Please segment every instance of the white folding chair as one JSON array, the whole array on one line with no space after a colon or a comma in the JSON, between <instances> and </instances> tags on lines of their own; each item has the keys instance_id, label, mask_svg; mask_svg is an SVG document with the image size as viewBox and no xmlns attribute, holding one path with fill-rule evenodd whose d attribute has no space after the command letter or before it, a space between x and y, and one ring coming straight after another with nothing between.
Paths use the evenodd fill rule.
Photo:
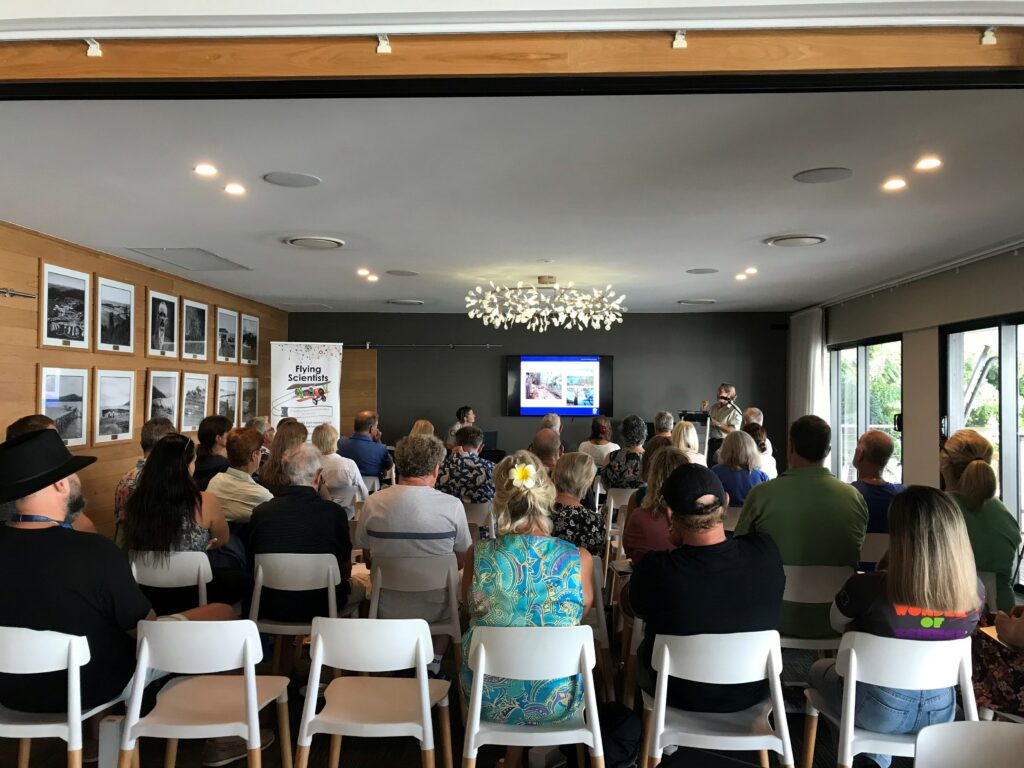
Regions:
<instances>
[{"instance_id":1,"label":"white folding chair","mask_svg":"<svg viewBox=\"0 0 1024 768\"><path fill-rule=\"evenodd\" d=\"M1024 727L1015 723L996 723L959 721L925 727L917 734L914 763L915 768L973 768L980 764L987 768L1020 768L1024 751Z\"/></svg>"},{"instance_id":2,"label":"white folding chair","mask_svg":"<svg viewBox=\"0 0 1024 768\"><path fill-rule=\"evenodd\" d=\"M177 552L165 553L136 551L130 553L129 557L136 582L141 585L157 588L177 588L193 586L198 587L199 606L207 605L207 585L212 581L213 575L208 556L205 552Z\"/></svg>"},{"instance_id":3,"label":"white folding chair","mask_svg":"<svg viewBox=\"0 0 1024 768\"><path fill-rule=\"evenodd\" d=\"M845 680L841 712L835 712L817 690L809 687L805 691L806 703L804 767L812 765L819 713L839 725L838 765L844 768L851 767L854 755L865 752L914 757L915 734L881 734L856 727L854 721L856 688L858 683L910 690L929 690L960 685L965 720L978 721L978 714L971 677L971 638L941 641L927 641L887 638L859 632L848 632L843 635L835 669Z\"/></svg>"},{"instance_id":4,"label":"white folding chair","mask_svg":"<svg viewBox=\"0 0 1024 768\"><path fill-rule=\"evenodd\" d=\"M83 712L81 708L80 683L80 668L88 663L91 657L87 637L48 631L38 631L16 627L0 627L0 674L37 674L67 670L67 713L30 713L11 710L0 706L0 738L19 738L18 767L25 768L29 765L32 738L60 738L67 743L67 768L82 768L82 721L112 706L118 698ZM101 766L105 756L101 755Z\"/></svg>"},{"instance_id":5,"label":"white folding chair","mask_svg":"<svg viewBox=\"0 0 1024 768\"><path fill-rule=\"evenodd\" d=\"M642 618L635 615L632 620L628 641L628 655L625 660L624 667L622 690L622 700L624 705L632 711L634 705L636 684L637 656L639 645L643 638L645 628L645 624ZM639 768L646 768L642 764Z\"/></svg>"},{"instance_id":6,"label":"white folding chair","mask_svg":"<svg viewBox=\"0 0 1024 768\"><path fill-rule=\"evenodd\" d=\"M344 485L329 488L332 498L335 503L344 508L353 510L353 518L354 520L355 503L360 500L360 490L358 486L350 485Z\"/></svg>"},{"instance_id":7,"label":"white folding chair","mask_svg":"<svg viewBox=\"0 0 1024 768\"><path fill-rule=\"evenodd\" d=\"M463 501L468 523L472 523L476 524L482 528L489 528L492 539L496 533L496 526L493 506L493 502L473 503Z\"/></svg>"},{"instance_id":8,"label":"white folding chair","mask_svg":"<svg viewBox=\"0 0 1024 768\"><path fill-rule=\"evenodd\" d=\"M249 768L259 768L261 761L259 711L276 699L282 766L291 765L291 748L287 701L288 678L277 676L256 676L255 665L263 659L257 626L250 620L181 622L143 621L138 624L138 651L135 681L145 680L149 669L190 676L173 679L158 693L154 708L141 718L143 686L134 686L126 709L118 768L130 768L139 737L167 738L164 768L174 768L178 738L194 739L233 736L247 740ZM233 671L242 668L243 674L214 675L209 673Z\"/></svg>"},{"instance_id":9,"label":"white folding chair","mask_svg":"<svg viewBox=\"0 0 1024 768\"><path fill-rule=\"evenodd\" d=\"M861 547L859 561L866 563L878 563L886 553L889 546L889 533L866 533L864 542Z\"/></svg>"},{"instance_id":10,"label":"white folding chair","mask_svg":"<svg viewBox=\"0 0 1024 768\"><path fill-rule=\"evenodd\" d=\"M593 635L589 627L500 627L478 626L473 631L469 664L473 677L464 747L463 768L475 768L478 749L485 744L528 747L570 744L583 744L590 748L592 768L604 768L603 749L592 672L595 662ZM566 678L578 674L582 675L585 701L584 709L573 718L553 724L521 726L481 721L482 698L485 676L519 680L543 680Z\"/></svg>"},{"instance_id":11,"label":"white folding chair","mask_svg":"<svg viewBox=\"0 0 1024 768\"><path fill-rule=\"evenodd\" d=\"M379 477L362 475L363 480L369 494L375 493L377 491L381 489L381 481Z\"/></svg>"},{"instance_id":12,"label":"white folding chair","mask_svg":"<svg viewBox=\"0 0 1024 768\"><path fill-rule=\"evenodd\" d=\"M254 588L249 617L257 626L260 632L274 635L274 654L271 667L275 675L280 669L281 656L283 652L282 636L307 636L311 631L312 621L305 623L284 622L259 618L262 590L267 588L285 591L306 591L326 589L328 602L328 617L334 618L339 615L335 587L341 583L340 570L335 554L315 554L275 553L256 555ZM353 606L342 614L350 615L358 610L358 606Z\"/></svg>"},{"instance_id":13,"label":"white folding chair","mask_svg":"<svg viewBox=\"0 0 1024 768\"><path fill-rule=\"evenodd\" d=\"M742 507L729 506L726 510L726 513L724 523L724 529L728 532L734 532L742 512Z\"/></svg>"},{"instance_id":14,"label":"white folding chair","mask_svg":"<svg viewBox=\"0 0 1024 768\"><path fill-rule=\"evenodd\" d=\"M448 703L449 681L427 679L426 666L433 654L429 628L422 619L394 620L316 618L313 623L311 662L306 697L299 726L295 768L306 768L312 737L318 733L331 734L330 766L338 765L342 736L373 737L413 737L420 741L423 768L434 767L434 744L431 708L437 706L443 767L452 767L452 747ZM358 672L374 673L416 668L416 679L388 677L347 676L334 679L323 693L326 703L319 713L315 712L322 665Z\"/></svg>"},{"instance_id":15,"label":"white folding chair","mask_svg":"<svg viewBox=\"0 0 1024 768\"><path fill-rule=\"evenodd\" d=\"M596 556L592 558L593 563L592 574L592 589L594 596L594 602L590 612L583 617L583 623L591 627L594 635L597 651L597 665L601 676L603 693L605 701L614 701L615 694L614 666L612 662L610 651L610 638L607 622L607 616L604 608L603 585L602 577L603 569L601 558Z\"/></svg>"},{"instance_id":16,"label":"white folding chair","mask_svg":"<svg viewBox=\"0 0 1024 768\"><path fill-rule=\"evenodd\" d=\"M786 582L782 601L803 604L819 604L830 605L838 593L855 571L852 567L840 566L796 566L784 565ZM840 647L841 636L821 638L799 638L781 635L781 648L807 650L834 650Z\"/></svg>"},{"instance_id":17,"label":"white folding chair","mask_svg":"<svg viewBox=\"0 0 1024 768\"><path fill-rule=\"evenodd\" d=\"M986 610L992 614L998 610L998 586L997 577L994 572L978 572L978 578L982 581L986 594L985 596Z\"/></svg>"},{"instance_id":18,"label":"white folding chair","mask_svg":"<svg viewBox=\"0 0 1024 768\"><path fill-rule=\"evenodd\" d=\"M762 752L762 765L766 766L767 750L778 752L782 766L793 766L794 760L789 734L780 678L782 667L780 640L777 630L755 632L685 636L657 635L651 663L658 673L654 697L644 693L644 739L640 766L659 765L664 747L674 745L703 749L736 750L757 750ZM745 710L731 713L710 713L686 711L667 706L667 693L670 676L700 683L729 685L768 680L769 696ZM774 728L769 719L769 714L774 720Z\"/></svg>"},{"instance_id":19,"label":"white folding chair","mask_svg":"<svg viewBox=\"0 0 1024 768\"><path fill-rule=\"evenodd\" d=\"M606 539L603 563L604 569L602 576L603 581L607 581L607 567L613 556L617 554L612 552L613 541L620 550L621 548L621 537L624 520L624 515L620 514L616 524L616 514L620 509L625 510L628 506L629 500L635 492L635 488L607 488L604 504Z\"/></svg>"}]
</instances>

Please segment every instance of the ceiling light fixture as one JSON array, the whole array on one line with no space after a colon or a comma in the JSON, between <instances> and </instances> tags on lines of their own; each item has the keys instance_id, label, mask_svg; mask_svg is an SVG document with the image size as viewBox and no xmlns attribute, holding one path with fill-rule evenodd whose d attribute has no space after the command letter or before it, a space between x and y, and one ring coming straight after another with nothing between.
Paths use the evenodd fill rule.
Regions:
<instances>
[{"instance_id":1,"label":"ceiling light fixture","mask_svg":"<svg viewBox=\"0 0 1024 768\"><path fill-rule=\"evenodd\" d=\"M423 300L411 298L406 298L402 299L388 299L386 303L399 306L422 306L426 303Z\"/></svg>"},{"instance_id":2,"label":"ceiling light fixture","mask_svg":"<svg viewBox=\"0 0 1024 768\"><path fill-rule=\"evenodd\" d=\"M538 276L537 285L525 285L521 282L512 287L490 283L489 290L478 286L466 295L466 306L469 317L481 319L485 326L507 329L514 325L524 325L531 331L543 332L552 327L583 330L588 328L610 330L613 324L622 322L624 294L617 297L610 283L604 290L595 288L590 291L575 288L572 281L562 288L551 275Z\"/></svg>"},{"instance_id":3,"label":"ceiling light fixture","mask_svg":"<svg viewBox=\"0 0 1024 768\"><path fill-rule=\"evenodd\" d=\"M314 235L298 235L283 238L283 242L291 246L307 249L316 250L330 250L343 248L346 244L343 239L331 237Z\"/></svg>"},{"instance_id":4,"label":"ceiling light fixture","mask_svg":"<svg viewBox=\"0 0 1024 768\"><path fill-rule=\"evenodd\" d=\"M739 273L734 277L738 281L744 281L748 279L748 275L745 273Z\"/></svg>"},{"instance_id":5,"label":"ceiling light fixture","mask_svg":"<svg viewBox=\"0 0 1024 768\"><path fill-rule=\"evenodd\" d=\"M893 177L883 182L882 189L886 191L900 191L907 187L907 183L902 177Z\"/></svg>"},{"instance_id":6,"label":"ceiling light fixture","mask_svg":"<svg viewBox=\"0 0 1024 768\"><path fill-rule=\"evenodd\" d=\"M207 163L200 163L194 167L194 171L197 175L209 177L214 176L219 172L216 167Z\"/></svg>"},{"instance_id":7,"label":"ceiling light fixture","mask_svg":"<svg viewBox=\"0 0 1024 768\"><path fill-rule=\"evenodd\" d=\"M799 172L792 177L795 181L803 183L833 183L845 180L851 177L853 173L851 169L843 167L824 167L820 168L809 169Z\"/></svg>"},{"instance_id":8,"label":"ceiling light fixture","mask_svg":"<svg viewBox=\"0 0 1024 768\"><path fill-rule=\"evenodd\" d=\"M826 238L822 236L802 234L788 234L769 238L763 241L767 245L777 247L802 247L819 245L826 242Z\"/></svg>"},{"instance_id":9,"label":"ceiling light fixture","mask_svg":"<svg viewBox=\"0 0 1024 768\"><path fill-rule=\"evenodd\" d=\"M754 275L758 273L758 269L755 267L749 267L744 271L748 275Z\"/></svg>"},{"instance_id":10,"label":"ceiling light fixture","mask_svg":"<svg viewBox=\"0 0 1024 768\"><path fill-rule=\"evenodd\" d=\"M291 188L302 188L318 186L322 181L319 177L309 174L290 172L271 172L262 176L263 180L270 184L277 186Z\"/></svg>"},{"instance_id":11,"label":"ceiling light fixture","mask_svg":"<svg viewBox=\"0 0 1024 768\"><path fill-rule=\"evenodd\" d=\"M370 274L366 276L366 280L369 282L376 282L380 279L378 275L374 274Z\"/></svg>"},{"instance_id":12,"label":"ceiling light fixture","mask_svg":"<svg viewBox=\"0 0 1024 768\"><path fill-rule=\"evenodd\" d=\"M370 271L368 269L364 268L361 268L357 269L357 275L363 277L370 275Z\"/></svg>"},{"instance_id":13,"label":"ceiling light fixture","mask_svg":"<svg viewBox=\"0 0 1024 768\"><path fill-rule=\"evenodd\" d=\"M942 162L940 158L933 155L921 157L915 166L915 169L919 171L930 171L938 169L942 166Z\"/></svg>"},{"instance_id":14,"label":"ceiling light fixture","mask_svg":"<svg viewBox=\"0 0 1024 768\"><path fill-rule=\"evenodd\" d=\"M227 184L224 188L225 192L232 195L241 195L245 194L246 190L244 186L236 182L232 182Z\"/></svg>"}]
</instances>

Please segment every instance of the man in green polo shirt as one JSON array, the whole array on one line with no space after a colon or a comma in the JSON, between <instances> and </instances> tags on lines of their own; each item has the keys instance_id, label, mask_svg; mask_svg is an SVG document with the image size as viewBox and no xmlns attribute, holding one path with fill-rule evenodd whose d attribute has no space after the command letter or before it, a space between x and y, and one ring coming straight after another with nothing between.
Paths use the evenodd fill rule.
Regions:
<instances>
[{"instance_id":1,"label":"man in green polo shirt","mask_svg":"<svg viewBox=\"0 0 1024 768\"><path fill-rule=\"evenodd\" d=\"M788 451L788 470L774 480L755 486L748 495L735 531L737 536L752 532L763 532L771 536L780 550L785 566L857 566L869 516L864 498L855 488L836 479L824 465L831 446L831 429L824 420L811 415L798 418L790 427ZM778 630L785 635L807 638L830 637L835 635L829 620L830 604L797 604L783 601Z\"/></svg>"}]
</instances>

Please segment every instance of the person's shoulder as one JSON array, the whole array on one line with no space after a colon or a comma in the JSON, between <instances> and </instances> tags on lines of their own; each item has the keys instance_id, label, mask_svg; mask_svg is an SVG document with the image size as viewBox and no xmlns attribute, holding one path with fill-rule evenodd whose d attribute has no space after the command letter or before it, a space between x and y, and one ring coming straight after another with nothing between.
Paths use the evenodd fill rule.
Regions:
<instances>
[{"instance_id":1,"label":"person's shoulder","mask_svg":"<svg viewBox=\"0 0 1024 768\"><path fill-rule=\"evenodd\" d=\"M732 541L742 548L755 549L768 555L778 557L781 563L781 554L775 541L770 535L762 531L752 531L742 535L734 536Z\"/></svg>"},{"instance_id":2,"label":"person's shoulder","mask_svg":"<svg viewBox=\"0 0 1024 768\"><path fill-rule=\"evenodd\" d=\"M96 562L106 561L113 562L123 562L126 558L125 553L111 540L101 534L63 529L59 529L53 532L58 534L55 540L65 552L76 557L86 558Z\"/></svg>"}]
</instances>

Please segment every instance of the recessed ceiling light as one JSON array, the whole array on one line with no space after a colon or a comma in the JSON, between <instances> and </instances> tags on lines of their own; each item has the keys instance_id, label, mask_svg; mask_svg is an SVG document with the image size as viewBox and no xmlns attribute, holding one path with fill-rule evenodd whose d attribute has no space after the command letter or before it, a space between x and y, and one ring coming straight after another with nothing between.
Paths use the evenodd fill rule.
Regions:
<instances>
[{"instance_id":1,"label":"recessed ceiling light","mask_svg":"<svg viewBox=\"0 0 1024 768\"><path fill-rule=\"evenodd\" d=\"M898 191L907 187L907 183L902 177L893 177L883 182L882 189L886 191Z\"/></svg>"},{"instance_id":2,"label":"recessed ceiling light","mask_svg":"<svg viewBox=\"0 0 1024 768\"><path fill-rule=\"evenodd\" d=\"M419 276L418 272L407 270L387 270L386 274L393 276L404 277L412 277Z\"/></svg>"},{"instance_id":3,"label":"recessed ceiling light","mask_svg":"<svg viewBox=\"0 0 1024 768\"><path fill-rule=\"evenodd\" d=\"M850 178L853 174L851 169L843 167L822 167L801 171L793 176L793 180L803 183L832 183L842 181Z\"/></svg>"},{"instance_id":4,"label":"recessed ceiling light","mask_svg":"<svg viewBox=\"0 0 1024 768\"><path fill-rule=\"evenodd\" d=\"M357 275L364 277L370 275L370 271L368 269L364 268L359 268L357 271Z\"/></svg>"},{"instance_id":5,"label":"recessed ceiling light","mask_svg":"<svg viewBox=\"0 0 1024 768\"><path fill-rule=\"evenodd\" d=\"M819 245L826 242L826 238L822 236L802 234L789 234L769 238L763 241L766 245L780 247L802 247Z\"/></svg>"},{"instance_id":6,"label":"recessed ceiling light","mask_svg":"<svg viewBox=\"0 0 1024 768\"><path fill-rule=\"evenodd\" d=\"M695 268L686 270L686 274L699 275L705 275L714 274L719 272L719 270L714 268Z\"/></svg>"},{"instance_id":7,"label":"recessed ceiling light","mask_svg":"<svg viewBox=\"0 0 1024 768\"><path fill-rule=\"evenodd\" d=\"M423 300L411 298L407 298L405 299L391 299L387 300L387 304L402 306L421 306L425 303Z\"/></svg>"},{"instance_id":8,"label":"recessed ceiling light","mask_svg":"<svg viewBox=\"0 0 1024 768\"><path fill-rule=\"evenodd\" d=\"M708 305L715 304L717 300L715 299L683 299L677 301L678 304L683 305Z\"/></svg>"},{"instance_id":9,"label":"recessed ceiling light","mask_svg":"<svg viewBox=\"0 0 1024 768\"><path fill-rule=\"evenodd\" d=\"M758 273L758 269L755 267L749 267L744 271L748 275L754 275Z\"/></svg>"},{"instance_id":10,"label":"recessed ceiling light","mask_svg":"<svg viewBox=\"0 0 1024 768\"><path fill-rule=\"evenodd\" d=\"M291 172L270 172L263 176L264 181L273 185L291 188L301 188L318 186L322 181L319 177L308 174Z\"/></svg>"},{"instance_id":11,"label":"recessed ceiling light","mask_svg":"<svg viewBox=\"0 0 1024 768\"><path fill-rule=\"evenodd\" d=\"M942 165L941 159L936 156L932 155L923 157L915 164L915 169L919 171L929 171L937 169Z\"/></svg>"},{"instance_id":12,"label":"recessed ceiling light","mask_svg":"<svg viewBox=\"0 0 1024 768\"><path fill-rule=\"evenodd\" d=\"M200 163L193 169L196 174L209 177L214 176L219 172L216 167L207 163Z\"/></svg>"},{"instance_id":13,"label":"recessed ceiling light","mask_svg":"<svg viewBox=\"0 0 1024 768\"><path fill-rule=\"evenodd\" d=\"M370 274L366 276L366 280L370 282L375 282L379 281L379 276L375 274Z\"/></svg>"},{"instance_id":14,"label":"recessed ceiling light","mask_svg":"<svg viewBox=\"0 0 1024 768\"><path fill-rule=\"evenodd\" d=\"M345 241L341 239L332 237L309 235L285 237L284 242L289 245L302 248L316 250L324 250L339 249L345 247Z\"/></svg>"},{"instance_id":15,"label":"recessed ceiling light","mask_svg":"<svg viewBox=\"0 0 1024 768\"><path fill-rule=\"evenodd\" d=\"M239 183L235 182L231 182L224 187L224 191L229 194L234 195L243 195L246 191L244 186Z\"/></svg>"},{"instance_id":16,"label":"recessed ceiling light","mask_svg":"<svg viewBox=\"0 0 1024 768\"><path fill-rule=\"evenodd\" d=\"M748 275L744 273L738 273L735 277L736 280L740 281L744 281L748 279Z\"/></svg>"}]
</instances>

